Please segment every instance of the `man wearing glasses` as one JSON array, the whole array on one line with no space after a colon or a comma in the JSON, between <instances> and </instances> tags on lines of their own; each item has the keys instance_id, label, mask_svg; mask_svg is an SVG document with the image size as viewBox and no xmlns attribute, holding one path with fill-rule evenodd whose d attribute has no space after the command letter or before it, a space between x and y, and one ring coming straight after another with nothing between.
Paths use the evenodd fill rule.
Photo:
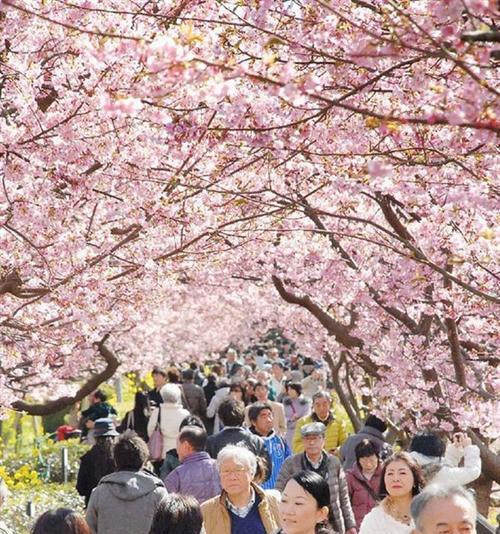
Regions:
<instances>
[{"instance_id":1,"label":"man wearing glasses","mask_svg":"<svg viewBox=\"0 0 500 534\"><path fill-rule=\"evenodd\" d=\"M277 497L266 492L253 482L257 469L257 457L241 443L236 445L227 445L217 454L217 466L219 473L222 490L221 494L203 503L201 509L206 534L274 534L280 526Z\"/></svg>"},{"instance_id":2,"label":"man wearing glasses","mask_svg":"<svg viewBox=\"0 0 500 534\"><path fill-rule=\"evenodd\" d=\"M330 513L329 520L336 533L343 534L356 534L355 521L350 502L347 483L344 472L338 459L324 450L326 426L318 421L304 425L301 429L302 443L304 451L289 457L283 464L276 482L275 488L282 492L288 480L302 470L310 470L317 473L328 482L330 493Z\"/></svg>"}]
</instances>

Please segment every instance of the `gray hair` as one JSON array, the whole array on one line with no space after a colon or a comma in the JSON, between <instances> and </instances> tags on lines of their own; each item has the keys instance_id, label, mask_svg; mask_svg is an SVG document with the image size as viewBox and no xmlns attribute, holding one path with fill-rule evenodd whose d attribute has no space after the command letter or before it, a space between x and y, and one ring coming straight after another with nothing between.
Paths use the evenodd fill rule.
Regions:
<instances>
[{"instance_id":1,"label":"gray hair","mask_svg":"<svg viewBox=\"0 0 500 534\"><path fill-rule=\"evenodd\" d=\"M416 526L420 530L422 530L422 515L427 505L432 501L438 499L447 499L455 497L461 497L468 502L476 517L477 511L475 500L471 493L461 486L450 486L452 487L441 486L437 484L430 484L421 493L414 497L411 503L411 514Z\"/></svg>"},{"instance_id":2,"label":"gray hair","mask_svg":"<svg viewBox=\"0 0 500 534\"><path fill-rule=\"evenodd\" d=\"M331 395L328 391L324 390L320 390L313 394L312 400L313 404L317 399L323 398L328 399L332 404L333 400Z\"/></svg>"},{"instance_id":3,"label":"gray hair","mask_svg":"<svg viewBox=\"0 0 500 534\"><path fill-rule=\"evenodd\" d=\"M248 468L252 478L254 477L257 469L257 460L255 455L245 446L244 442L236 444L227 445L221 449L217 456L217 465L219 472L223 463L227 460L232 460L235 462L243 464Z\"/></svg>"},{"instance_id":4,"label":"gray hair","mask_svg":"<svg viewBox=\"0 0 500 534\"><path fill-rule=\"evenodd\" d=\"M10 493L6 484L4 480L0 477L0 507L5 503Z\"/></svg>"},{"instance_id":5,"label":"gray hair","mask_svg":"<svg viewBox=\"0 0 500 534\"><path fill-rule=\"evenodd\" d=\"M167 403L180 404L181 400L181 395L180 386L174 384L168 383L163 386L160 391L161 396L164 402Z\"/></svg>"}]
</instances>

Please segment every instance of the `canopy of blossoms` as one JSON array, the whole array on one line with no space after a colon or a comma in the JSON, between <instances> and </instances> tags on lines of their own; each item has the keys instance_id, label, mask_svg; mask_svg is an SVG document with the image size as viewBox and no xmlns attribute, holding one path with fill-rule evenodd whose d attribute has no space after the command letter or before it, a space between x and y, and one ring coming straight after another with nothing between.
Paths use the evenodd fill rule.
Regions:
<instances>
[{"instance_id":1,"label":"canopy of blossoms","mask_svg":"<svg viewBox=\"0 0 500 534\"><path fill-rule=\"evenodd\" d=\"M149 367L158 355L186 359L246 339L270 326L279 326L309 354L326 358L341 377L339 388L353 389L383 402L385 409L397 422L473 426L482 441L494 432L497 405L498 281L498 102L496 2L484 0L410 1L353 0L151 1L140 7L129 1L2 0L0 147L2 174L0 196L0 406L49 392L55 396L103 369L103 357L109 370Z\"/></svg>"}]
</instances>

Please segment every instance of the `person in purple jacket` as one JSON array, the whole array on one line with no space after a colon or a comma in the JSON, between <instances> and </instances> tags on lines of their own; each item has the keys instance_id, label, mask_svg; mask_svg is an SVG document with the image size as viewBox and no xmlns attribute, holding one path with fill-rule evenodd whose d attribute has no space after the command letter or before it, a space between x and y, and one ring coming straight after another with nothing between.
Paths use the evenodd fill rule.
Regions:
<instances>
[{"instance_id":1,"label":"person in purple jacket","mask_svg":"<svg viewBox=\"0 0 500 534\"><path fill-rule=\"evenodd\" d=\"M285 439L290 449L292 448L292 443L295 432L296 424L297 420L310 414L311 410L311 403L309 399L305 398L302 394L302 384L299 382L289 382L286 386L286 395L283 400L283 404L284 408L287 427L286 435Z\"/></svg>"},{"instance_id":2,"label":"person in purple jacket","mask_svg":"<svg viewBox=\"0 0 500 534\"><path fill-rule=\"evenodd\" d=\"M165 485L169 493L178 493L195 497L200 504L221 493L220 481L216 461L205 451L207 436L205 429L195 426L185 426L180 432L177 438L177 451L181 465L174 469L164 480Z\"/></svg>"}]
</instances>

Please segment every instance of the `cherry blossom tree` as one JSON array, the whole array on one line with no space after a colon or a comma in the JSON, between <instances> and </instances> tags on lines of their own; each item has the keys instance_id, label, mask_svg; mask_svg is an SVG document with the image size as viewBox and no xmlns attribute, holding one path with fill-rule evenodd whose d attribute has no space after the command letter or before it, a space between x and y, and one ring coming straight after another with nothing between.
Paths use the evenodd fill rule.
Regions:
<instances>
[{"instance_id":1,"label":"cherry blossom tree","mask_svg":"<svg viewBox=\"0 0 500 534\"><path fill-rule=\"evenodd\" d=\"M71 383L89 376L104 379L120 361L123 369L150 365L158 352L184 359L273 325L283 328L305 351L328 359L339 395L355 424L360 394L375 404L399 426L466 427L481 447L486 474L499 481L500 467L487 445L494 435L498 385L498 295L496 213L498 206L498 118L496 2L484 0L406 1L353 0L151 1L140 7L128 1L3 0L1 147L3 169L0 208L0 323L1 349L0 403L70 387L65 403L88 391ZM17 408L37 410L25 400Z\"/></svg>"}]
</instances>

